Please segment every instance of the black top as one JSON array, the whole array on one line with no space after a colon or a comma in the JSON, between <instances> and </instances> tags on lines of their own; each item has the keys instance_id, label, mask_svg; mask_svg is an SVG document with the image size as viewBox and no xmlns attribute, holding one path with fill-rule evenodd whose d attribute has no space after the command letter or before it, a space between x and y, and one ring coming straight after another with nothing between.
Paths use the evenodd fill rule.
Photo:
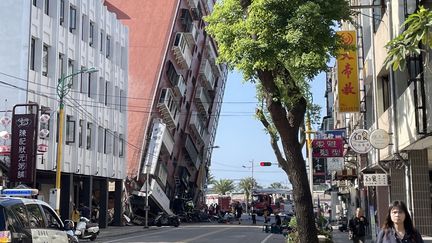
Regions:
<instances>
[{"instance_id":1,"label":"black top","mask_svg":"<svg viewBox=\"0 0 432 243\"><path fill-rule=\"evenodd\" d=\"M407 231L404 236L402 240L400 238L394 229L395 228L391 228L386 231L387 230L381 230L378 235L377 239L377 243L422 243L424 242L422 238L420 233L416 231L412 232Z\"/></svg>"},{"instance_id":2,"label":"black top","mask_svg":"<svg viewBox=\"0 0 432 243\"><path fill-rule=\"evenodd\" d=\"M361 217L356 217L352 218L349 222L349 229L353 234L354 237L362 237L366 235L366 226L370 225L369 224L367 220L364 216L359 216Z\"/></svg>"}]
</instances>

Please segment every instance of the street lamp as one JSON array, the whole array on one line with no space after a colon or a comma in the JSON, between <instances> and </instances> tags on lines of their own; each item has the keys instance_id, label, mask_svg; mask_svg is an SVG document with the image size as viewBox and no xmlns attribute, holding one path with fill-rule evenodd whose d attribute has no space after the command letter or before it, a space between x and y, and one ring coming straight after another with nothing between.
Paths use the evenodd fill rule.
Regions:
<instances>
[{"instance_id":1,"label":"street lamp","mask_svg":"<svg viewBox=\"0 0 432 243\"><path fill-rule=\"evenodd\" d=\"M61 164L63 139L64 107L64 98L69 92L72 86L72 82L69 82L68 78L69 79L77 75L85 73L91 73L98 72L98 70L94 68L87 69L82 69L74 73L65 76L60 78L59 79L57 87L57 94L59 98L59 129L58 133L59 133L58 139L57 150L56 173L56 187L55 194L56 201L55 205L55 209L59 214L60 208L60 201L61 179Z\"/></svg>"},{"instance_id":2,"label":"street lamp","mask_svg":"<svg viewBox=\"0 0 432 243\"><path fill-rule=\"evenodd\" d=\"M251 168L251 175L252 181L250 194L252 197L255 182L254 179L254 160L250 160L249 163L251 163L251 167L243 165L242 167L245 168ZM246 213L248 213L248 205L246 205ZM247 204L249 199L247 197Z\"/></svg>"}]
</instances>

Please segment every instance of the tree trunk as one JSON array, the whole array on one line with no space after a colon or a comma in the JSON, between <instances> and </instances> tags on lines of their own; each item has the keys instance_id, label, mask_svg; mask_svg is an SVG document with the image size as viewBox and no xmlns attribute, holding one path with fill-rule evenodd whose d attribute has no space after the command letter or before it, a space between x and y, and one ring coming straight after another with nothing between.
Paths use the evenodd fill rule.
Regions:
<instances>
[{"instance_id":1,"label":"tree trunk","mask_svg":"<svg viewBox=\"0 0 432 243\"><path fill-rule=\"evenodd\" d=\"M273 74L269 71L259 71L258 76L265 90L268 94L266 104L274 125L280 136L285 157L283 160L275 141L272 146L275 151L278 158L278 162L287 174L293 187L293 193L295 205L295 209L297 222L298 238L299 242L318 243L317 232L313 210L313 204L306 169L305 161L302 154L302 146L299 141L299 130L303 123L306 111L307 101L303 98L298 99L288 112L280 101L280 99L274 99L273 94L279 94L278 89L275 83ZM297 91L293 89L292 97L298 95ZM290 76L287 76L287 82L292 81Z\"/></svg>"}]
</instances>

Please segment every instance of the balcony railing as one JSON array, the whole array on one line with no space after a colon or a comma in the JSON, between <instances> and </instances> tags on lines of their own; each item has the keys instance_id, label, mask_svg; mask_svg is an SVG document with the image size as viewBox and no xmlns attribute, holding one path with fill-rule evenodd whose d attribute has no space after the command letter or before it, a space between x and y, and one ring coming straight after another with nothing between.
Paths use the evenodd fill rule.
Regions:
<instances>
[{"instance_id":1,"label":"balcony railing","mask_svg":"<svg viewBox=\"0 0 432 243\"><path fill-rule=\"evenodd\" d=\"M195 97L195 101L197 105L197 107L200 113L207 116L207 113L210 106L210 99L205 88L201 87L199 88L198 89Z\"/></svg>"},{"instance_id":2,"label":"balcony railing","mask_svg":"<svg viewBox=\"0 0 432 243\"><path fill-rule=\"evenodd\" d=\"M212 90L214 89L215 81L216 79L214 75L213 76L213 71L210 63L209 60L204 60L206 61L202 63L200 69L200 76L204 83L207 89Z\"/></svg>"},{"instance_id":3,"label":"balcony railing","mask_svg":"<svg viewBox=\"0 0 432 243\"><path fill-rule=\"evenodd\" d=\"M185 33L176 33L176 36L172 50L174 51L174 55L175 55L177 63L184 69L189 69L191 65L192 59L192 52L187 40Z\"/></svg>"},{"instance_id":4,"label":"balcony railing","mask_svg":"<svg viewBox=\"0 0 432 243\"><path fill-rule=\"evenodd\" d=\"M185 36L185 37L188 43L192 45L192 44L196 44L198 39L198 31L194 23L191 23L186 26L185 34L184 32Z\"/></svg>"},{"instance_id":5,"label":"balcony railing","mask_svg":"<svg viewBox=\"0 0 432 243\"><path fill-rule=\"evenodd\" d=\"M208 132L207 131L204 123L198 114L195 111L191 117L190 124L192 132L196 135L194 137L198 138L200 141L200 143L204 143L204 141L206 137Z\"/></svg>"},{"instance_id":6,"label":"balcony railing","mask_svg":"<svg viewBox=\"0 0 432 243\"><path fill-rule=\"evenodd\" d=\"M186 84L182 75L175 75L175 77L170 80L172 85L174 86L174 92L176 96L180 96L181 97L185 94L186 90Z\"/></svg>"},{"instance_id":7,"label":"balcony railing","mask_svg":"<svg viewBox=\"0 0 432 243\"><path fill-rule=\"evenodd\" d=\"M179 119L179 112L178 105L171 89L167 88L169 89L163 89L157 106L161 114L164 121L169 129L172 129L176 127L178 123Z\"/></svg>"}]
</instances>

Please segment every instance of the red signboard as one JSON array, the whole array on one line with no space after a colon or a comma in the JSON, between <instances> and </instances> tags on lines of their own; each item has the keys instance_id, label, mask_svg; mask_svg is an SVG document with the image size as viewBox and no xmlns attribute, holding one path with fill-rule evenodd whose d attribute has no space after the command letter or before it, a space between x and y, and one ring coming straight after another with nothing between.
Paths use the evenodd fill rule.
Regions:
<instances>
[{"instance_id":1,"label":"red signboard","mask_svg":"<svg viewBox=\"0 0 432 243\"><path fill-rule=\"evenodd\" d=\"M12 130L11 153L11 160L9 174L9 180L12 182L18 182L31 183L34 181L35 167L35 139L38 139L35 135L36 123L36 118L34 114L14 114L12 120Z\"/></svg>"},{"instance_id":2,"label":"red signboard","mask_svg":"<svg viewBox=\"0 0 432 243\"><path fill-rule=\"evenodd\" d=\"M314 139L312 142L312 156L316 158L341 157L343 156L343 146L344 144L343 139L337 138L339 139Z\"/></svg>"}]
</instances>

